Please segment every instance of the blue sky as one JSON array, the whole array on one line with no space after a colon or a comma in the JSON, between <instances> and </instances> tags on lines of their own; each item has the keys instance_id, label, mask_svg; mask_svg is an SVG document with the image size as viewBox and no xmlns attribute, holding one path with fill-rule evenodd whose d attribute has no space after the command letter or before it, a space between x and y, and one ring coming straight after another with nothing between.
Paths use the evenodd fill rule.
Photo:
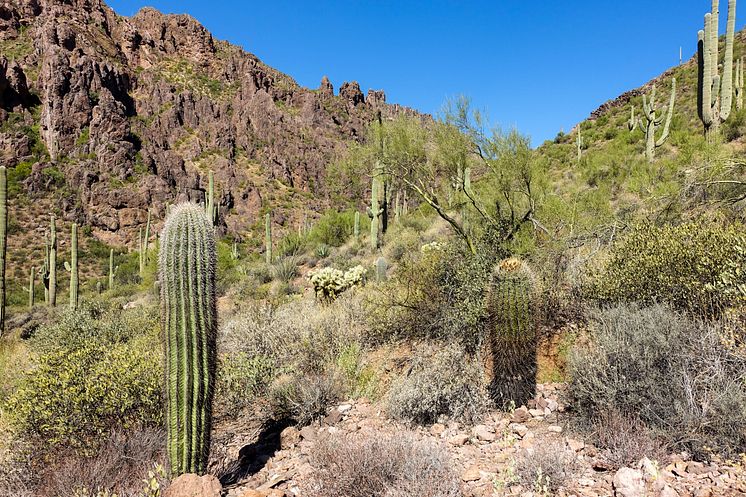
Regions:
<instances>
[{"instance_id":1,"label":"blue sky","mask_svg":"<svg viewBox=\"0 0 746 497\"><path fill-rule=\"evenodd\" d=\"M322 76L327 74L337 90L343 81L357 80L365 93L368 88L385 89L389 102L401 103L429 113L437 113L446 99L462 94L469 96L476 106L487 111L493 123L516 128L532 137L535 144L554 137L561 128L567 131L605 101L642 84L678 62L680 45L687 60L696 50L696 35L710 6L710 0L623 0L535 1L381 0L249 1L227 0L109 0L109 4L121 15L132 15L144 6L151 6L167 13L190 13L217 37L239 45L273 67L292 76L301 85L317 88ZM728 0L721 0L721 34L724 30Z\"/></svg>"}]
</instances>

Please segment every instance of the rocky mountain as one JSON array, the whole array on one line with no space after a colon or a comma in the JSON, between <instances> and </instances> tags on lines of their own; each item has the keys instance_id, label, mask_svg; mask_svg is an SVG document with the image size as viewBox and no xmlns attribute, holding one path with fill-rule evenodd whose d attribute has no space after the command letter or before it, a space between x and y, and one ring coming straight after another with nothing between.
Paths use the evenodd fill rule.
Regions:
<instances>
[{"instance_id":1,"label":"rocky mountain","mask_svg":"<svg viewBox=\"0 0 746 497\"><path fill-rule=\"evenodd\" d=\"M9 170L11 195L29 198L31 207L47 206L63 217L91 227L93 235L109 244L133 242L132 233L146 220L148 207L161 219L168 204L188 199L202 201L209 169L214 171L219 199L220 223L224 231L239 234L257 221L264 210L271 208L276 223L291 225L299 220L298 203L318 211L327 205L324 177L325 167L348 141L360 139L367 124L380 112L385 116L415 111L386 103L385 93L371 90L365 96L356 82L342 83L336 96L331 82L325 77L317 90L300 87L292 78L262 63L256 56L226 42L217 40L189 15L166 15L147 7L131 18L121 17L99 0L6 0L0 4L0 160ZM44 211L25 219L30 223L43 218Z\"/></svg>"}]
</instances>

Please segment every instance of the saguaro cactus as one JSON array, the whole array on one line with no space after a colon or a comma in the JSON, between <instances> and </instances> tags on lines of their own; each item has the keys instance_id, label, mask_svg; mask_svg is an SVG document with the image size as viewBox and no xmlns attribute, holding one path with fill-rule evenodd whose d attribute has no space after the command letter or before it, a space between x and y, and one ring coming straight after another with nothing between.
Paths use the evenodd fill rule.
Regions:
<instances>
[{"instance_id":1,"label":"saguaro cactus","mask_svg":"<svg viewBox=\"0 0 746 497\"><path fill-rule=\"evenodd\" d=\"M65 262L65 268L70 274L70 279L69 290L70 294L69 299L69 307L72 309L76 309L78 305L79 292L78 271L78 253L77 230L77 224L73 222L71 230L71 263Z\"/></svg>"},{"instance_id":2,"label":"saguaro cactus","mask_svg":"<svg viewBox=\"0 0 746 497\"><path fill-rule=\"evenodd\" d=\"M0 166L0 335L4 333L5 329L6 282L5 280L6 266L7 240L7 224L8 220L7 199L7 172L5 166Z\"/></svg>"},{"instance_id":3,"label":"saguaro cactus","mask_svg":"<svg viewBox=\"0 0 746 497\"><path fill-rule=\"evenodd\" d=\"M118 270L118 266L114 267L114 249L110 249L109 264L108 287L109 290L112 290L114 287L114 281L115 275Z\"/></svg>"},{"instance_id":4,"label":"saguaro cactus","mask_svg":"<svg viewBox=\"0 0 746 497\"><path fill-rule=\"evenodd\" d=\"M380 178L381 170L380 166L377 165L373 175L371 189L371 204L368 210L368 215L371 221L370 232L370 244L372 249L375 250L378 248L379 244L380 217L384 212L379 203L381 193L382 183Z\"/></svg>"},{"instance_id":5,"label":"saguaro cactus","mask_svg":"<svg viewBox=\"0 0 746 497\"><path fill-rule=\"evenodd\" d=\"M583 140L580 126L578 126L578 129L576 137L576 145L577 157L577 161L580 162L582 158L582 154Z\"/></svg>"},{"instance_id":6,"label":"saguaro cactus","mask_svg":"<svg viewBox=\"0 0 746 497\"><path fill-rule=\"evenodd\" d=\"M271 220L271 216L269 212L265 216L265 260L267 264L272 264L272 243Z\"/></svg>"},{"instance_id":7,"label":"saguaro cactus","mask_svg":"<svg viewBox=\"0 0 746 497\"><path fill-rule=\"evenodd\" d=\"M376 261L376 282L385 282L387 279L388 264L385 258L379 257Z\"/></svg>"},{"instance_id":8,"label":"saguaro cactus","mask_svg":"<svg viewBox=\"0 0 746 497\"><path fill-rule=\"evenodd\" d=\"M209 171L208 176L208 189L206 202L205 204L206 214L212 225L215 225L217 222L217 210L214 199L214 175L213 171Z\"/></svg>"},{"instance_id":9,"label":"saguaro cactus","mask_svg":"<svg viewBox=\"0 0 746 497\"><path fill-rule=\"evenodd\" d=\"M360 234L360 212L356 211L354 215L354 228L353 232L355 240L359 240Z\"/></svg>"},{"instance_id":10,"label":"saguaro cactus","mask_svg":"<svg viewBox=\"0 0 746 497\"><path fill-rule=\"evenodd\" d=\"M162 327L165 334L167 427L167 452L172 474L197 473L206 473L209 452L213 391L215 382L217 318L215 287L216 253L213 228L202 207L186 202L175 207L167 218L161 236L159 264Z\"/></svg>"},{"instance_id":11,"label":"saguaro cactus","mask_svg":"<svg viewBox=\"0 0 746 497\"><path fill-rule=\"evenodd\" d=\"M734 87L736 98L736 110L739 111L743 108L743 100L744 78L744 57L738 59L736 63L736 71Z\"/></svg>"},{"instance_id":12,"label":"saguaro cactus","mask_svg":"<svg viewBox=\"0 0 746 497\"><path fill-rule=\"evenodd\" d=\"M29 275L29 285L27 291L29 295L28 302L28 306L29 310L33 310L35 299L34 291L35 293L35 274L36 268L32 266Z\"/></svg>"},{"instance_id":13,"label":"saguaro cactus","mask_svg":"<svg viewBox=\"0 0 746 497\"><path fill-rule=\"evenodd\" d=\"M676 79L673 77L669 105L661 110L661 114L658 114L658 108L655 100L656 96L656 87L654 84L648 101L647 95L643 94L643 117L640 118L639 127L645 133L646 141L646 157L649 162L653 162L655 158L655 150L663 145L668 137L674 108L676 92ZM664 122L664 114L665 116L665 122L661 136L656 139L656 134L657 130Z\"/></svg>"},{"instance_id":14,"label":"saguaro cactus","mask_svg":"<svg viewBox=\"0 0 746 497\"><path fill-rule=\"evenodd\" d=\"M56 221L53 214L50 219L49 259L49 279L48 283L49 295L49 304L52 308L56 306L57 286L56 270L57 260L57 244Z\"/></svg>"},{"instance_id":15,"label":"saguaro cactus","mask_svg":"<svg viewBox=\"0 0 746 497\"><path fill-rule=\"evenodd\" d=\"M638 123L638 121L635 116L635 107L636 106L632 105L630 118L628 122L628 127L630 131L634 131L637 127Z\"/></svg>"},{"instance_id":16,"label":"saguaro cactus","mask_svg":"<svg viewBox=\"0 0 746 497\"><path fill-rule=\"evenodd\" d=\"M489 391L492 398L500 408L505 408L512 404L519 406L525 404L535 396L537 364L536 356L537 346L537 336L534 306L534 278L526 264L514 258L504 260L497 265L487 289L486 307L487 315L487 356L491 360L488 364Z\"/></svg>"},{"instance_id":17,"label":"saguaro cactus","mask_svg":"<svg viewBox=\"0 0 746 497\"><path fill-rule=\"evenodd\" d=\"M44 288L44 294L45 304L49 304L49 292L48 288L49 274L49 255L50 251L49 242L47 235L45 233L45 256L44 265L40 268L38 273L41 277Z\"/></svg>"},{"instance_id":18,"label":"saguaro cactus","mask_svg":"<svg viewBox=\"0 0 746 497\"><path fill-rule=\"evenodd\" d=\"M704 126L705 135L709 141L718 132L720 124L728 119L732 109L733 91L733 55L736 13L736 0L729 0L726 33L725 51L722 77L719 73L719 0L712 0L712 11L705 15L704 30L698 31L698 114Z\"/></svg>"}]
</instances>

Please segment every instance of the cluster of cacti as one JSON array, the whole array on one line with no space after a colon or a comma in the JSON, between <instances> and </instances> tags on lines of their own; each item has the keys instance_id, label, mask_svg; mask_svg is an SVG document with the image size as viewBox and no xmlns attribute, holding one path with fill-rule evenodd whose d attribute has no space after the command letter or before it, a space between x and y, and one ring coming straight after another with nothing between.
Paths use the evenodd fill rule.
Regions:
<instances>
[{"instance_id":1,"label":"cluster of cacti","mask_svg":"<svg viewBox=\"0 0 746 497\"><path fill-rule=\"evenodd\" d=\"M139 257L139 273L141 278L144 277L146 267L148 260L149 244L151 220L151 213L148 209L147 221L144 236L141 227L139 231L138 249Z\"/></svg>"},{"instance_id":2,"label":"cluster of cacti","mask_svg":"<svg viewBox=\"0 0 746 497\"><path fill-rule=\"evenodd\" d=\"M731 112L733 95L733 56L735 29L736 0L729 0L726 32L725 51L722 77L719 72L719 0L712 0L712 12L705 14L704 29L698 32L698 114L704 126L705 134L708 140L712 139L713 134L717 133L721 123L727 120Z\"/></svg>"},{"instance_id":3,"label":"cluster of cacti","mask_svg":"<svg viewBox=\"0 0 746 497\"><path fill-rule=\"evenodd\" d=\"M69 295L69 307L75 310L78 306L79 291L78 268L78 254L77 231L77 224L73 222L71 230L71 262L65 261L64 265L66 270L70 272Z\"/></svg>"},{"instance_id":4,"label":"cluster of cacti","mask_svg":"<svg viewBox=\"0 0 746 497\"><path fill-rule=\"evenodd\" d=\"M500 408L523 405L535 397L537 362L536 356L537 346L537 334L534 304L535 300L535 284L533 275L525 263L515 258L510 258L500 262L494 270L486 292L486 353L490 396Z\"/></svg>"},{"instance_id":5,"label":"cluster of cacti","mask_svg":"<svg viewBox=\"0 0 746 497\"><path fill-rule=\"evenodd\" d=\"M272 263L272 241L271 220L271 216L269 212L265 216L265 260L268 265Z\"/></svg>"},{"instance_id":6,"label":"cluster of cacti","mask_svg":"<svg viewBox=\"0 0 746 497\"><path fill-rule=\"evenodd\" d=\"M161 285L161 315L165 341L166 412L167 426L167 453L172 475L191 473L202 474L206 472L209 452L213 393L215 383L217 316L215 286L216 253L213 227L203 208L193 204L187 203L176 206L167 217L161 236L159 260L159 278Z\"/></svg>"},{"instance_id":7,"label":"cluster of cacti","mask_svg":"<svg viewBox=\"0 0 746 497\"><path fill-rule=\"evenodd\" d=\"M653 162L655 158L655 149L661 147L666 141L668 137L674 108L676 93L676 78L673 78L670 98L668 106L665 106L659 111L656 101L656 86L653 85L649 100L647 95L643 94L643 115L636 123L634 120L634 105L628 126L632 132L637 126L644 132L646 140L646 146L645 153L649 162ZM663 125L663 130L660 137L656 138L656 132L661 125Z\"/></svg>"},{"instance_id":8,"label":"cluster of cacti","mask_svg":"<svg viewBox=\"0 0 746 497\"><path fill-rule=\"evenodd\" d=\"M376 166L372 179L371 192L371 204L368 210L368 216L371 220L370 227L370 244L372 249L375 250L379 247L379 233L381 226L381 217L384 211L380 204L381 189L383 188L383 183L380 177L381 173L381 166Z\"/></svg>"},{"instance_id":9,"label":"cluster of cacti","mask_svg":"<svg viewBox=\"0 0 746 497\"><path fill-rule=\"evenodd\" d=\"M308 279L313 286L317 299L323 302L330 302L337 298L343 292L353 287L362 285L364 281L365 269L361 266L356 266L344 272L338 269L327 267L309 272Z\"/></svg>"},{"instance_id":10,"label":"cluster of cacti","mask_svg":"<svg viewBox=\"0 0 746 497\"><path fill-rule=\"evenodd\" d=\"M5 278L6 266L7 238L7 224L8 220L7 199L7 172L5 166L0 166L0 335L4 333L5 329L5 314L6 292Z\"/></svg>"},{"instance_id":11,"label":"cluster of cacti","mask_svg":"<svg viewBox=\"0 0 746 497\"><path fill-rule=\"evenodd\" d=\"M738 59L736 63L736 72L735 77L734 88L736 99L736 110L738 111L742 110L743 106L744 73L744 57Z\"/></svg>"}]
</instances>

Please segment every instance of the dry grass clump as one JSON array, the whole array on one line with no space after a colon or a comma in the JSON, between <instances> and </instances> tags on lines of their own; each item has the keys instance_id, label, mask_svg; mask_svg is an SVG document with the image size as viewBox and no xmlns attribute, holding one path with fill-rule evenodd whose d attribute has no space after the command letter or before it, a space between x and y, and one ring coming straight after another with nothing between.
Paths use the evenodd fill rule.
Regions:
<instances>
[{"instance_id":1,"label":"dry grass clump","mask_svg":"<svg viewBox=\"0 0 746 497\"><path fill-rule=\"evenodd\" d=\"M567 482L572 482L581 465L576 460L574 452L568 449L562 441L557 440L535 445L534 447L521 451L516 461L516 474L521 484L526 488L532 489L542 495L549 491L554 493Z\"/></svg>"},{"instance_id":2,"label":"dry grass clump","mask_svg":"<svg viewBox=\"0 0 746 497\"><path fill-rule=\"evenodd\" d=\"M335 434L319 440L312 453L311 462L314 469L305 485L303 494L312 497L458 497L462 496L459 480L451 468L451 463L444 449L433 443L419 440L411 433L384 434L380 433Z\"/></svg>"}]
</instances>

